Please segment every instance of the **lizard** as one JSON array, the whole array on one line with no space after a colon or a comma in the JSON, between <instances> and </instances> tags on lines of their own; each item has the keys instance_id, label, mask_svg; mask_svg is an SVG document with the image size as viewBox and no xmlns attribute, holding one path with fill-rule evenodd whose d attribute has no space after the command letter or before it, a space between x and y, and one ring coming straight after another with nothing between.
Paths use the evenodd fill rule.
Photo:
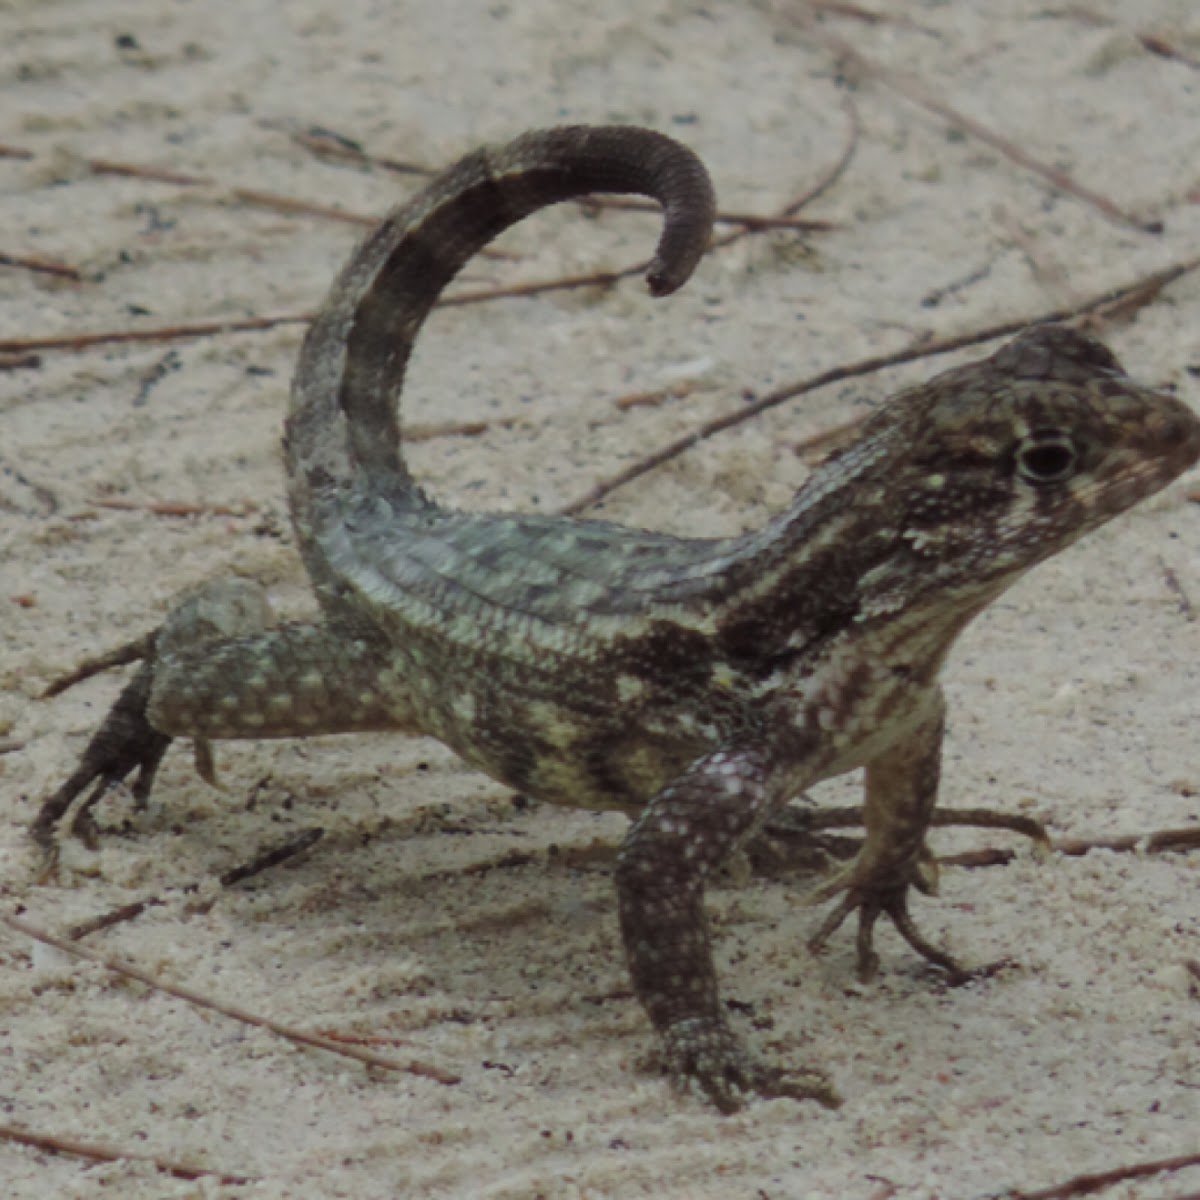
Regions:
<instances>
[{"instance_id":1,"label":"lizard","mask_svg":"<svg viewBox=\"0 0 1200 1200\"><path fill-rule=\"evenodd\" d=\"M249 586L216 585L185 600L154 633L104 661L141 661L67 781L43 803L32 833L47 848L72 805L78 830L101 795L134 772L133 796L143 803L171 739L273 738L381 729L434 736L477 769L539 801L629 813L614 872L619 925L634 990L657 1034L665 1067L677 1085L696 1085L724 1113L758 1093L839 1101L822 1071L771 1064L753 1055L727 1019L719 994L703 894L710 874L815 782L864 766L863 841L856 858L819 892L840 899L813 945L857 913L860 970L874 967L873 927L885 915L920 953L951 970L956 961L922 937L908 911L909 889L931 890L932 859L924 835L935 818L946 707L938 677L952 644L974 617L1031 568L1170 482L1200 457L1200 421L1180 398L1136 384L1101 342L1063 325L1034 326L983 359L947 371L886 401L801 485L790 506L761 528L730 537L684 538L598 520L455 510L436 501L413 478L402 455L398 405L408 359L424 319L452 277L499 232L545 206L595 192L641 193L662 204L663 228L645 278L657 297L685 283L707 248L716 205L707 171L693 152L658 132L626 125L539 130L468 155L382 221L343 268L302 342L285 423L284 450L292 522L320 615L278 625Z\"/></svg>"}]
</instances>

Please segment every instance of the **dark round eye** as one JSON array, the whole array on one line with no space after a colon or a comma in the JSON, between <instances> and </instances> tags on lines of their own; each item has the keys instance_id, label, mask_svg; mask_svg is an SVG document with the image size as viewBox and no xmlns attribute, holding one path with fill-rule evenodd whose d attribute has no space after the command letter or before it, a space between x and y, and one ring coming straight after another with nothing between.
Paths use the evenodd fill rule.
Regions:
<instances>
[{"instance_id":1,"label":"dark round eye","mask_svg":"<svg viewBox=\"0 0 1200 1200\"><path fill-rule=\"evenodd\" d=\"M1023 440L1018 447L1016 457L1017 471L1024 480L1035 485L1062 483L1074 473L1078 457L1076 448L1069 437L1057 431L1046 431L1033 434Z\"/></svg>"}]
</instances>

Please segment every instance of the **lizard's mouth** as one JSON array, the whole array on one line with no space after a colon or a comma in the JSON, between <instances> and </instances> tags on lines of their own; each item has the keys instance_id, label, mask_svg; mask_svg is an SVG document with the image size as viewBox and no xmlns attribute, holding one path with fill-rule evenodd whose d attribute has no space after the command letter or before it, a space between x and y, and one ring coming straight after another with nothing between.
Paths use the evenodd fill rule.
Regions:
<instances>
[{"instance_id":1,"label":"lizard's mouth","mask_svg":"<svg viewBox=\"0 0 1200 1200\"><path fill-rule=\"evenodd\" d=\"M1200 418L1187 404L1175 397L1155 392L1156 405L1148 412L1146 435L1149 443L1148 450L1153 446L1167 459L1178 464L1178 471L1183 470L1200 458Z\"/></svg>"},{"instance_id":2,"label":"lizard's mouth","mask_svg":"<svg viewBox=\"0 0 1200 1200\"><path fill-rule=\"evenodd\" d=\"M1097 524L1123 511L1166 486L1200 460L1200 418L1181 400L1160 394L1155 395L1156 405L1147 414L1139 433L1116 452L1125 461L1113 464L1115 469L1102 472L1093 480L1094 494L1091 502L1097 509Z\"/></svg>"},{"instance_id":3,"label":"lizard's mouth","mask_svg":"<svg viewBox=\"0 0 1200 1200\"><path fill-rule=\"evenodd\" d=\"M1160 404L1148 414L1143 447L1146 475L1159 481L1159 486L1164 486L1200 460L1200 418L1183 401L1167 396L1159 396Z\"/></svg>"}]
</instances>

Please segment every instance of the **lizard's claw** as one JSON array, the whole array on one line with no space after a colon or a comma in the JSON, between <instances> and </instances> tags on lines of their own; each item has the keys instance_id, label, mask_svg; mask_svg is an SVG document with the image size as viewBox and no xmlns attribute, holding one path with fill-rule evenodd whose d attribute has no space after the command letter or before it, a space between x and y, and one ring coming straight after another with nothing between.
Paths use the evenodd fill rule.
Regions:
<instances>
[{"instance_id":1,"label":"lizard's claw","mask_svg":"<svg viewBox=\"0 0 1200 1200\"><path fill-rule=\"evenodd\" d=\"M866 983L878 972L879 959L873 948L873 931L880 915L887 915L903 939L923 958L945 971L954 985L993 971L1004 962L968 970L951 955L930 942L918 929L906 903L910 886L927 896L938 893L938 862L928 848L923 845L914 861L905 867L893 868L885 872L861 865L861 857L804 897L804 904L815 905L845 893L808 942L809 951L817 954L852 913L859 912L859 926L856 940L858 976ZM957 825L1006 829L1030 838L1039 854L1051 845L1045 826L1034 818L984 808L934 810L929 824L937 826ZM819 815L810 823L812 827L838 827L851 822L861 810L845 809Z\"/></svg>"},{"instance_id":2,"label":"lizard's claw","mask_svg":"<svg viewBox=\"0 0 1200 1200\"><path fill-rule=\"evenodd\" d=\"M854 911L859 912L859 926L856 940L858 976L862 982L869 982L878 972L879 958L873 947L873 933L879 916L886 914L905 941L922 957L947 972L952 982L965 982L972 973L948 953L933 944L920 933L907 907L907 890L909 885L905 883L891 888L875 890L851 887L808 942L810 952L819 953L833 934Z\"/></svg>"},{"instance_id":3,"label":"lizard's claw","mask_svg":"<svg viewBox=\"0 0 1200 1200\"><path fill-rule=\"evenodd\" d=\"M963 982L972 974L949 954L934 945L920 933L907 907L908 888L913 887L927 895L937 894L937 863L927 848L923 848L916 860L905 868L888 872L883 878L873 878L871 873L854 864L805 897L805 904L818 904L840 893L846 893L807 943L811 953L818 953L852 913L859 912L859 926L856 940L858 976L864 982L871 980L878 971L879 959L873 948L874 927L880 915L887 915L904 940L922 957L947 972L953 982Z\"/></svg>"},{"instance_id":4,"label":"lizard's claw","mask_svg":"<svg viewBox=\"0 0 1200 1200\"><path fill-rule=\"evenodd\" d=\"M172 738L153 729L145 715L151 689L153 661L143 664L122 692L86 748L75 771L54 794L46 800L31 827L31 835L48 855L50 866L53 862L55 828L80 795L92 788L79 805L70 823L69 831L90 842L94 841L94 825L90 812L108 791L136 769L138 773L131 790L138 806L143 807L150 793L156 773Z\"/></svg>"},{"instance_id":5,"label":"lizard's claw","mask_svg":"<svg viewBox=\"0 0 1200 1200\"><path fill-rule=\"evenodd\" d=\"M682 1091L694 1082L722 1113L729 1114L742 1109L747 1092L769 1097L789 1097L795 1099L814 1099L826 1107L838 1107L842 1101L824 1074L815 1070L789 1070L756 1061L737 1036L723 1021L695 1018L678 1021L667 1028L664 1035L665 1066L674 1086Z\"/></svg>"}]
</instances>

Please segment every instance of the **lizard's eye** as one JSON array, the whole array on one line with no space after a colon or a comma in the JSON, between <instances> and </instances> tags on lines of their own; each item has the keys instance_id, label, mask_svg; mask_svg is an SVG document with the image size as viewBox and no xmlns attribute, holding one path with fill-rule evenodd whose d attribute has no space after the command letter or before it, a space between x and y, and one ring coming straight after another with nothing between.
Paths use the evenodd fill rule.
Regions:
<instances>
[{"instance_id":1,"label":"lizard's eye","mask_svg":"<svg viewBox=\"0 0 1200 1200\"><path fill-rule=\"evenodd\" d=\"M1070 438L1059 430L1045 430L1034 432L1022 440L1016 450L1016 466L1018 474L1025 480L1034 485L1045 485L1061 483L1074 473L1078 459L1078 451Z\"/></svg>"}]
</instances>

